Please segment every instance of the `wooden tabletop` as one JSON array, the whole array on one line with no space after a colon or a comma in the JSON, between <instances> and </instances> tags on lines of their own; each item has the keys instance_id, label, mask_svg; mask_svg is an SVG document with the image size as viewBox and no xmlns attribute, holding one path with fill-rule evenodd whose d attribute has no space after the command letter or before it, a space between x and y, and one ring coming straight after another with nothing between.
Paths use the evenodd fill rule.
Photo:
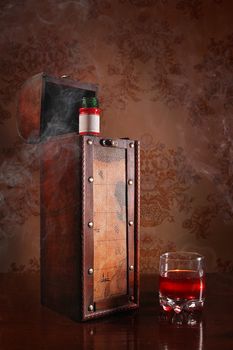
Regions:
<instances>
[{"instance_id":1,"label":"wooden tabletop","mask_svg":"<svg viewBox=\"0 0 233 350\"><path fill-rule=\"evenodd\" d=\"M176 319L167 319L160 315L158 301L158 281L157 276L145 275L141 277L141 305L139 311L119 315L84 323L77 323L40 305L39 290L39 274L1 274L0 279L0 350L57 349L71 350L92 349L104 350L111 349L126 349L191 350L215 349L222 350L233 350L233 274L211 274L207 276L207 297L204 309L203 315L199 317L188 317L184 320Z\"/></svg>"}]
</instances>

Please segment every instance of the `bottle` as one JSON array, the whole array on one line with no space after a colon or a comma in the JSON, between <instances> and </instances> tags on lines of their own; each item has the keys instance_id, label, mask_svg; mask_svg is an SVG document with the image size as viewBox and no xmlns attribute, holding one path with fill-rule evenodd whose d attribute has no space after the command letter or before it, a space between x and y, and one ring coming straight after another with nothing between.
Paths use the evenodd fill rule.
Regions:
<instances>
[{"instance_id":1,"label":"bottle","mask_svg":"<svg viewBox=\"0 0 233 350\"><path fill-rule=\"evenodd\" d=\"M79 134L82 135L94 135L98 136L100 133L100 111L98 100L96 97L83 97L82 100L82 106L79 110Z\"/></svg>"}]
</instances>

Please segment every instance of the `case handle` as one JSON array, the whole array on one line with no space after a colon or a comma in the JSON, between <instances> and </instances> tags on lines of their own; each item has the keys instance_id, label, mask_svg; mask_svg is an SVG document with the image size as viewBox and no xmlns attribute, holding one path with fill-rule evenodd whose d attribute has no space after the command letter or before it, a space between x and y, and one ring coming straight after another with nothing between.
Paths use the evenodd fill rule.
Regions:
<instances>
[{"instance_id":1,"label":"case handle","mask_svg":"<svg viewBox=\"0 0 233 350\"><path fill-rule=\"evenodd\" d=\"M101 140L100 142L102 146L109 147L117 147L118 143L118 142L112 139L101 139Z\"/></svg>"}]
</instances>

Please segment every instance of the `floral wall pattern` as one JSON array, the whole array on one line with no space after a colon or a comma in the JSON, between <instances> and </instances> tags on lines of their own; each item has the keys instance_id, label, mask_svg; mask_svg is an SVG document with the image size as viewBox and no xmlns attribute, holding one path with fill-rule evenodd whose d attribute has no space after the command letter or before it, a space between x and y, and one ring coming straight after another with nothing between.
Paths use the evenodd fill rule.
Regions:
<instances>
[{"instance_id":1,"label":"floral wall pattern","mask_svg":"<svg viewBox=\"0 0 233 350\"><path fill-rule=\"evenodd\" d=\"M66 74L77 80L99 84L99 96L103 110L102 123L102 134L114 137L127 137L141 139L141 270L147 273L157 271L159 255L164 251L182 249L199 251L207 256L207 267L209 271L233 271L232 250L233 210L233 32L231 28L233 4L230 0L87 0L80 1L60 0L43 0L39 2L32 0L13 1L3 0L0 5L0 128L0 272L35 272L39 270L39 147L25 144L18 136L16 123L17 97L21 85L28 78L43 71L56 76Z\"/></svg>"}]
</instances>

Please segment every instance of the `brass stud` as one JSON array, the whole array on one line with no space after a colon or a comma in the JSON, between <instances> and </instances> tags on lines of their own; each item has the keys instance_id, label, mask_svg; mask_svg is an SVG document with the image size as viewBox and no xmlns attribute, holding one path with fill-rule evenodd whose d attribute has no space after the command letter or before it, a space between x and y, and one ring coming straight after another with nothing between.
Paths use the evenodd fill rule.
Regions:
<instances>
[{"instance_id":1,"label":"brass stud","mask_svg":"<svg viewBox=\"0 0 233 350\"><path fill-rule=\"evenodd\" d=\"M133 224L133 221L129 221L129 226L133 226L134 222Z\"/></svg>"},{"instance_id":2,"label":"brass stud","mask_svg":"<svg viewBox=\"0 0 233 350\"><path fill-rule=\"evenodd\" d=\"M114 140L111 140L111 146L116 147L118 144L118 142Z\"/></svg>"},{"instance_id":3,"label":"brass stud","mask_svg":"<svg viewBox=\"0 0 233 350\"><path fill-rule=\"evenodd\" d=\"M128 184L131 185L133 184L133 182L130 178L130 180L128 180Z\"/></svg>"},{"instance_id":4,"label":"brass stud","mask_svg":"<svg viewBox=\"0 0 233 350\"><path fill-rule=\"evenodd\" d=\"M134 148L134 143L131 143L129 144L130 148Z\"/></svg>"},{"instance_id":5,"label":"brass stud","mask_svg":"<svg viewBox=\"0 0 233 350\"><path fill-rule=\"evenodd\" d=\"M134 296L130 296L130 301L134 301Z\"/></svg>"},{"instance_id":6,"label":"brass stud","mask_svg":"<svg viewBox=\"0 0 233 350\"><path fill-rule=\"evenodd\" d=\"M91 275L93 275L94 271L94 269L93 268L89 268L88 270L88 274Z\"/></svg>"},{"instance_id":7,"label":"brass stud","mask_svg":"<svg viewBox=\"0 0 233 350\"><path fill-rule=\"evenodd\" d=\"M132 265L130 265L129 268L130 271L133 271L134 270L134 266Z\"/></svg>"},{"instance_id":8,"label":"brass stud","mask_svg":"<svg viewBox=\"0 0 233 350\"><path fill-rule=\"evenodd\" d=\"M89 223L88 221L88 227L91 228L92 228L94 224L93 223L91 220Z\"/></svg>"},{"instance_id":9,"label":"brass stud","mask_svg":"<svg viewBox=\"0 0 233 350\"><path fill-rule=\"evenodd\" d=\"M91 303L88 307L88 311L93 311L94 309L94 307Z\"/></svg>"},{"instance_id":10,"label":"brass stud","mask_svg":"<svg viewBox=\"0 0 233 350\"><path fill-rule=\"evenodd\" d=\"M93 143L94 142L90 139L88 139L87 142L88 145L92 145Z\"/></svg>"},{"instance_id":11,"label":"brass stud","mask_svg":"<svg viewBox=\"0 0 233 350\"><path fill-rule=\"evenodd\" d=\"M93 177L89 177L88 179L89 183L93 183L94 179Z\"/></svg>"}]
</instances>

